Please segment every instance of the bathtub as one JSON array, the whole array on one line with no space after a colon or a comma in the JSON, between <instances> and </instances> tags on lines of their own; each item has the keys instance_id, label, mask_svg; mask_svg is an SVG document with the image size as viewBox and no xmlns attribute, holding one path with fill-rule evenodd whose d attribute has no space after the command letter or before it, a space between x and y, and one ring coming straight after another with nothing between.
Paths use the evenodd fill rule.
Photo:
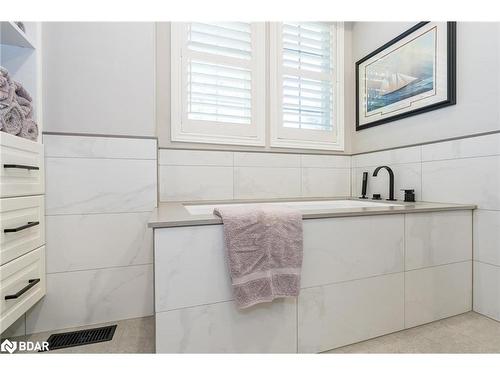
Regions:
<instances>
[{"instance_id":1,"label":"bathtub","mask_svg":"<svg viewBox=\"0 0 500 375\"><path fill-rule=\"evenodd\" d=\"M157 353L318 353L466 312L472 309L472 206L417 202L412 205L397 201L317 200L267 202L258 204L285 205L303 210L303 263L301 273L301 288L299 298L283 298L240 311L235 305L227 265L222 221L212 214L214 208L244 202L165 203L159 206L150 224L154 229L155 332Z\"/></svg>"},{"instance_id":2,"label":"bathtub","mask_svg":"<svg viewBox=\"0 0 500 375\"><path fill-rule=\"evenodd\" d=\"M276 206L283 205L303 211L318 210L328 210L335 209L354 208L387 207L402 206L401 204L393 203L350 200L317 200L313 201L293 201L271 202L257 203L260 205L267 205ZM228 204L184 204L185 209L192 215L205 215L213 213L214 207L240 206L245 205L250 203L232 203Z\"/></svg>"}]
</instances>

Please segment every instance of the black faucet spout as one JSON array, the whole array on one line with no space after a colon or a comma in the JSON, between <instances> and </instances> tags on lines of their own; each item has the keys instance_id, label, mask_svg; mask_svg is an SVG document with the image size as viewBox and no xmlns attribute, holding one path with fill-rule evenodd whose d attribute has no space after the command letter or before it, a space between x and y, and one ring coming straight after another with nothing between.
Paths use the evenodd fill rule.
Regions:
<instances>
[{"instance_id":1,"label":"black faucet spout","mask_svg":"<svg viewBox=\"0 0 500 375\"><path fill-rule=\"evenodd\" d=\"M373 173L373 177L376 177L381 169L386 169L389 175L389 199L386 199L390 201L395 201L394 196L394 174L391 168L387 166L380 166L375 169Z\"/></svg>"}]
</instances>

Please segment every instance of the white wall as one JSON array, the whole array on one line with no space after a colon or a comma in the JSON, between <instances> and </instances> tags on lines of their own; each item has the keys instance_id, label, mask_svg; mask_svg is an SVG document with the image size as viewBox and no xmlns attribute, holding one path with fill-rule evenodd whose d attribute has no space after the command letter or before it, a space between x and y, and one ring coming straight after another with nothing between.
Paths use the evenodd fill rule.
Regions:
<instances>
[{"instance_id":1,"label":"white wall","mask_svg":"<svg viewBox=\"0 0 500 375\"><path fill-rule=\"evenodd\" d=\"M157 202L157 139L136 139L155 136L155 28L153 23L43 23L44 124L46 132L55 132L60 134L44 134L46 175L47 296L15 324L13 335L22 332L30 333L153 315L152 231L146 227L150 215ZM73 136L74 133L87 136Z\"/></svg>"},{"instance_id":2,"label":"white wall","mask_svg":"<svg viewBox=\"0 0 500 375\"><path fill-rule=\"evenodd\" d=\"M362 171L369 171L370 175L376 165L388 165L394 170L396 188L415 188L417 200L454 203L475 204L479 207L473 214L474 241L473 246L474 272L474 310L499 321L500 319L500 133L463 139L359 155L352 157L352 189L354 195L360 195ZM382 170L378 177L370 177L368 184L368 194L381 193L386 199L388 188L388 175ZM396 191L398 199L402 199L401 193Z\"/></svg>"},{"instance_id":3,"label":"white wall","mask_svg":"<svg viewBox=\"0 0 500 375\"><path fill-rule=\"evenodd\" d=\"M500 108L499 104L500 92L500 23L458 22L457 27L457 104L452 106L356 132L355 123L351 124L352 149L354 153L370 151L419 143L491 131L500 130ZM352 38L353 60L352 64L415 24L413 23L369 22L357 22L353 24Z\"/></svg>"},{"instance_id":4,"label":"white wall","mask_svg":"<svg viewBox=\"0 0 500 375\"><path fill-rule=\"evenodd\" d=\"M457 203L470 203L479 205L473 216L474 241L474 310L500 321L500 196L500 133L483 136L377 152L354 156L352 160L352 191L359 195L362 171L371 171L378 165L387 164L394 169L396 177L396 188L416 188L417 200ZM457 27L457 105L356 132L354 122L351 128L353 152L362 152L409 145L500 130L500 23L470 23L458 22ZM356 22L353 27L353 63L410 27L412 23L374 23ZM382 171L378 177L369 179L368 190L370 195L374 192L387 194L387 175Z\"/></svg>"},{"instance_id":5,"label":"white wall","mask_svg":"<svg viewBox=\"0 0 500 375\"><path fill-rule=\"evenodd\" d=\"M44 106L45 131L53 132L140 136L155 136L155 23L94 22L71 22L67 23L43 23Z\"/></svg>"},{"instance_id":6,"label":"white wall","mask_svg":"<svg viewBox=\"0 0 500 375\"><path fill-rule=\"evenodd\" d=\"M43 140L45 145L46 184L47 296L26 314L26 333L31 333L152 315L153 309L152 230L146 227L152 210L156 205L156 158L157 150L156 139L142 139L56 135L45 135Z\"/></svg>"}]
</instances>

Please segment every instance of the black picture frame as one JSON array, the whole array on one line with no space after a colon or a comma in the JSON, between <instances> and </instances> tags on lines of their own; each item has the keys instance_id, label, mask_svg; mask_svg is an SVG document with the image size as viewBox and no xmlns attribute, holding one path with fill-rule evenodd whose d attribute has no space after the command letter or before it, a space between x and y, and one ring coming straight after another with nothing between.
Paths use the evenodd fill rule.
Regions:
<instances>
[{"instance_id":1,"label":"black picture frame","mask_svg":"<svg viewBox=\"0 0 500 375\"><path fill-rule=\"evenodd\" d=\"M356 131L362 130L406 118L456 104L456 22L447 22L447 99L433 104L398 114L366 124L359 125L359 116L359 65L406 37L410 35L425 25L430 21L418 22L415 26L414 26L396 37L377 49L355 63L356 85L355 91L356 93Z\"/></svg>"}]
</instances>

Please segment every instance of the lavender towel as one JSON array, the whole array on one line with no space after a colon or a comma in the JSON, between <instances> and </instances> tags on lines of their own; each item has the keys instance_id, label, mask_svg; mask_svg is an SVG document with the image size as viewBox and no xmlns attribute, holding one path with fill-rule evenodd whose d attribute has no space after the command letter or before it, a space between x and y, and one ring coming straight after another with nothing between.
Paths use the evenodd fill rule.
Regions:
<instances>
[{"instance_id":1,"label":"lavender towel","mask_svg":"<svg viewBox=\"0 0 500 375\"><path fill-rule=\"evenodd\" d=\"M230 274L235 300L239 308L246 308L262 302L269 302L279 297L298 296L300 289L300 275L302 263L303 251L302 216L301 212L284 206L258 205L243 205L227 206L215 209L214 213L222 218L224 226L224 235Z\"/></svg>"},{"instance_id":2,"label":"lavender towel","mask_svg":"<svg viewBox=\"0 0 500 375\"><path fill-rule=\"evenodd\" d=\"M19 136L29 140L36 141L38 137L38 127L36 123L31 119L25 119L22 126Z\"/></svg>"},{"instance_id":3,"label":"lavender towel","mask_svg":"<svg viewBox=\"0 0 500 375\"><path fill-rule=\"evenodd\" d=\"M25 118L21 108L15 103L5 109L0 109L0 130L13 135L18 135L21 131Z\"/></svg>"},{"instance_id":4,"label":"lavender towel","mask_svg":"<svg viewBox=\"0 0 500 375\"><path fill-rule=\"evenodd\" d=\"M31 140L36 141L38 137L38 127L36 123L33 119L33 111L32 98L28 91L18 82L12 80L7 69L0 66L0 130L10 134L19 136Z\"/></svg>"}]
</instances>

